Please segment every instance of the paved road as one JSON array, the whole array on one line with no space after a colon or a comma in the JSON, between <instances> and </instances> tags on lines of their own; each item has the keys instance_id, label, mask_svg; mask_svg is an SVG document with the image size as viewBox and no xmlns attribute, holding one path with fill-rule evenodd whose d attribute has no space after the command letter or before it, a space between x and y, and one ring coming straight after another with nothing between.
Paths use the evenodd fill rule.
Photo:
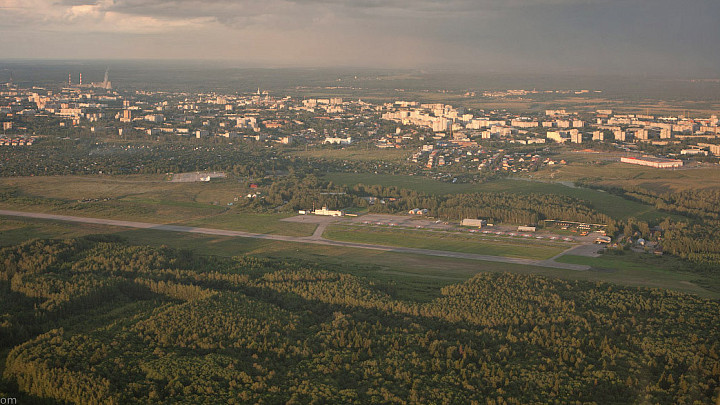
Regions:
<instances>
[{"instance_id":1,"label":"paved road","mask_svg":"<svg viewBox=\"0 0 720 405\"><path fill-rule=\"evenodd\" d=\"M315 230L310 238L314 240L325 240L322 236L329 224L329 222L322 222L324 223L319 223Z\"/></svg>"},{"instance_id":2,"label":"paved road","mask_svg":"<svg viewBox=\"0 0 720 405\"><path fill-rule=\"evenodd\" d=\"M359 243L329 240L320 237L317 230L311 237L298 237L282 235L264 234L218 229L140 222L49 214L4 210L0 210L0 215L7 216L96 224L143 229L203 234L222 236L238 237L323 245L376 250L380 251L454 258L519 264L581 271L588 270L589 266L560 263L549 260L537 260L485 255L446 251Z\"/></svg>"}]
</instances>

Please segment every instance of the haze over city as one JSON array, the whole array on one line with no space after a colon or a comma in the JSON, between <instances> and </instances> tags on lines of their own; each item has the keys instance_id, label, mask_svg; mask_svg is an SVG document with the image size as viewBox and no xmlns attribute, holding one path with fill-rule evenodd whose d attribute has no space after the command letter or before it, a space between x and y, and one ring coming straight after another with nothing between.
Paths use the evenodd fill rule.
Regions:
<instances>
[{"instance_id":1,"label":"haze over city","mask_svg":"<svg viewBox=\"0 0 720 405\"><path fill-rule=\"evenodd\" d=\"M0 51L5 58L56 59L188 59L229 60L245 66L278 67L330 67L345 66L399 68L446 68L495 72L596 73L718 77L720 62L720 3L713 0L674 1L670 0L520 0L502 1L440 0L347 1L297 0L238 1L221 0L203 1L180 0L0 0Z\"/></svg>"}]
</instances>

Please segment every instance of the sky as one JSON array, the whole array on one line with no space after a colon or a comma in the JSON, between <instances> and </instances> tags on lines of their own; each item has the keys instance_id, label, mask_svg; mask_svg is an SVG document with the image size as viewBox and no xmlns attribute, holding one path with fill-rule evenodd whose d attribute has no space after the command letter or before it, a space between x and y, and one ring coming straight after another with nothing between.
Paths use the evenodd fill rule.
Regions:
<instances>
[{"instance_id":1,"label":"sky","mask_svg":"<svg viewBox=\"0 0 720 405\"><path fill-rule=\"evenodd\" d=\"M447 68L471 71L499 72L640 74L709 77L720 77L720 0L202 0L0 0L0 58L65 59L192 59L237 61L241 65L264 67L310 67Z\"/></svg>"}]
</instances>

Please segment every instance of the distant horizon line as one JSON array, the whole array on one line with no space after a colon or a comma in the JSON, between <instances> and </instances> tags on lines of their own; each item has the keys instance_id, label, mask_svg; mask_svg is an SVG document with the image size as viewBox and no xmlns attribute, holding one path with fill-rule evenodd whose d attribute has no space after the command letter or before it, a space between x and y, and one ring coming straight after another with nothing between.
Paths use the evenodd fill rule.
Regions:
<instances>
[{"instance_id":1,"label":"distant horizon line","mask_svg":"<svg viewBox=\"0 0 720 405\"><path fill-rule=\"evenodd\" d=\"M679 75L641 72L606 72L571 70L560 71L556 70L548 70L506 69L490 70L486 68L475 68L466 65L456 66L446 64L440 65L424 65L412 67L369 66L353 65L299 65L253 62L244 62L233 59L214 58L204 59L162 58L51 58L29 57L0 57L0 63L36 62L63 63L146 63L150 64L179 63L190 65L202 65L208 63L220 63L224 66L202 66L210 70L224 68L271 70L374 70L393 72L401 71L422 74L429 74L438 73L513 76L521 75L528 76L560 76L615 77L657 79L694 80L720 80L720 71L714 76L706 74L698 74L694 75L686 74Z\"/></svg>"}]
</instances>

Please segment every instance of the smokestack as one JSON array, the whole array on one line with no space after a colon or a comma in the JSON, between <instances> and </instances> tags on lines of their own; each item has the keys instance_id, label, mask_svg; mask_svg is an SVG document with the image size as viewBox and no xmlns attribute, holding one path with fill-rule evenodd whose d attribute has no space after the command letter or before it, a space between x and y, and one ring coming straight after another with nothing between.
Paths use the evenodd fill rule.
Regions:
<instances>
[{"instance_id":1,"label":"smokestack","mask_svg":"<svg viewBox=\"0 0 720 405\"><path fill-rule=\"evenodd\" d=\"M68 86L71 86L71 73L69 73L68 76Z\"/></svg>"},{"instance_id":2,"label":"smokestack","mask_svg":"<svg viewBox=\"0 0 720 405\"><path fill-rule=\"evenodd\" d=\"M82 73L79 73L79 85L82 86Z\"/></svg>"}]
</instances>

